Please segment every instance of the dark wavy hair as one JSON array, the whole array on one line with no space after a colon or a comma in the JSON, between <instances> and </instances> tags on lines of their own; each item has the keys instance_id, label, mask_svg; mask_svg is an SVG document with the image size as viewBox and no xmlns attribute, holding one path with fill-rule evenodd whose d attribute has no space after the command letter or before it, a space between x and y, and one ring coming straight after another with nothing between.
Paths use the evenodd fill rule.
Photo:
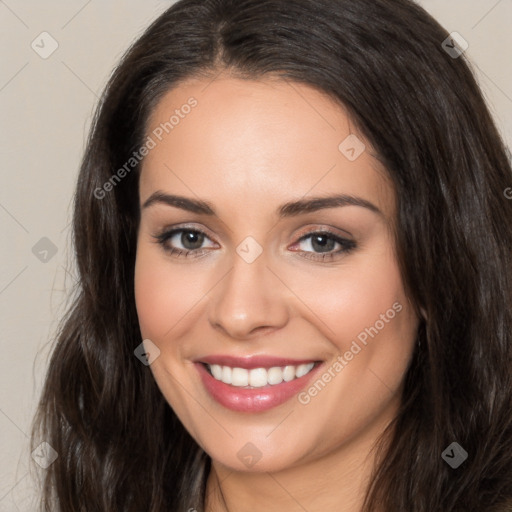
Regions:
<instances>
[{"instance_id":1,"label":"dark wavy hair","mask_svg":"<svg viewBox=\"0 0 512 512\"><path fill-rule=\"evenodd\" d=\"M247 81L271 76L312 86L336 100L371 144L387 170L397 196L396 252L406 292L423 316L417 334L419 342L406 373L401 409L382 437L391 440L388 448L381 448L363 511L407 512L512 511L512 203L505 192L512 184L512 172L506 149L464 54L455 59L441 46L449 33L417 4L408 0L180 0L159 16L125 54L109 80L97 108L80 169L74 200L73 240L79 277L66 314L59 326L32 432L32 448L46 440L60 455L42 476L41 510L65 512L125 511L148 512L203 510L206 482L212 461L187 432L159 390L149 369L133 355L142 340L134 301L134 270L139 213L138 179L140 164L100 200L97 192L145 141L147 118L165 93L188 78L213 78L224 69ZM461 466L454 470L442 459L443 450L456 440L469 455Z\"/></svg>"}]
</instances>

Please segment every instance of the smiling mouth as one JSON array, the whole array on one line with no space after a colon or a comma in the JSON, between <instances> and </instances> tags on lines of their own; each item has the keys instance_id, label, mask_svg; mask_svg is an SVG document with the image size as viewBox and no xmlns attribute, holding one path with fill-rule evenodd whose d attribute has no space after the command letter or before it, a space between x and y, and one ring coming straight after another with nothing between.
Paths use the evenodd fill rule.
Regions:
<instances>
[{"instance_id":1,"label":"smiling mouth","mask_svg":"<svg viewBox=\"0 0 512 512\"><path fill-rule=\"evenodd\" d=\"M214 364L201 363L206 369L209 374L216 380L232 386L247 389L251 389L276 386L284 382L289 382L293 380L301 378L311 372L321 361L313 361L308 363L297 365L275 366L268 368L263 367L248 369L237 367L233 367Z\"/></svg>"}]
</instances>

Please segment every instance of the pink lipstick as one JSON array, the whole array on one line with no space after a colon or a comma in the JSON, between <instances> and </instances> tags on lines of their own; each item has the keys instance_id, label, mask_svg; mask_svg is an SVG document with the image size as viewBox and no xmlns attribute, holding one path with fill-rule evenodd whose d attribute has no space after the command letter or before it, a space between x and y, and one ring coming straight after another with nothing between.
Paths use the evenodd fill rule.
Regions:
<instances>
[{"instance_id":1,"label":"pink lipstick","mask_svg":"<svg viewBox=\"0 0 512 512\"><path fill-rule=\"evenodd\" d=\"M323 362L311 359L303 360L265 356L239 357L219 355L204 357L194 362L206 390L213 399L230 410L249 413L262 412L281 405L305 388L317 373Z\"/></svg>"}]
</instances>

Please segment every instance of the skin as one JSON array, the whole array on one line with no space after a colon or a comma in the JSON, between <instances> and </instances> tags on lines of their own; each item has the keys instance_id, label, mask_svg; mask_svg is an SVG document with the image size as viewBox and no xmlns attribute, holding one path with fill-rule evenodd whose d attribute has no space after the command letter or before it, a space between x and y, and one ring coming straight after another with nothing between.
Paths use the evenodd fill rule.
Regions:
<instances>
[{"instance_id":1,"label":"skin","mask_svg":"<svg viewBox=\"0 0 512 512\"><path fill-rule=\"evenodd\" d=\"M149 367L161 391L191 435L213 459L208 481L206 511L359 511L375 460L370 448L398 410L405 372L412 356L419 321L405 293L395 254L391 227L395 221L395 194L384 168L372 154L371 146L357 133L342 107L312 87L275 79L245 81L223 73L218 78L188 80L165 95L149 118L148 135L193 96L199 104L145 157L140 178L141 214L135 272L136 303L142 337L156 344L161 353ZM266 355L325 361L326 368L349 349L363 329L374 325L396 302L403 307L352 359L307 405L294 398L268 411L256 413L233 412L220 405L207 394L192 361L210 354ZM330 208L282 219L274 213L286 201L328 195L337 192L361 197L378 207L382 215L357 205ZM212 202L217 216L197 214L163 204L141 207L156 190ZM182 224L206 232L205 240L184 245L179 233L166 243L178 248L205 252L201 257L169 255L153 236ZM334 259L322 261L322 249L314 246L311 238L299 241L302 235L327 229L358 244L351 253L338 253ZM350 161L337 147L351 132L367 145L356 161ZM250 235L262 248L262 254L249 264L235 250ZM249 441L256 447L262 457L250 469L236 454ZM334 254L342 247L332 242L323 250Z\"/></svg>"}]
</instances>

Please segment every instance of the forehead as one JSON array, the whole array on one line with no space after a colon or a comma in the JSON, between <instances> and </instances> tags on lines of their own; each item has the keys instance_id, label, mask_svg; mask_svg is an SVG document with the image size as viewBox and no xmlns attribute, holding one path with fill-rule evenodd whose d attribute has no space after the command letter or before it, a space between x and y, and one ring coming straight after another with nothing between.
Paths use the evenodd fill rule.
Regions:
<instances>
[{"instance_id":1,"label":"forehead","mask_svg":"<svg viewBox=\"0 0 512 512\"><path fill-rule=\"evenodd\" d=\"M154 147L144 159L140 183L141 201L155 190L191 194L225 204L231 198L243 199L245 205L259 207L309 195L326 195L336 192L357 195L374 202L386 215L393 216L394 192L385 169L373 155L373 149L356 129L341 105L310 86L276 79L250 80L222 76L215 79L195 79L182 83L164 95L148 119L146 135L154 141Z\"/></svg>"}]
</instances>

